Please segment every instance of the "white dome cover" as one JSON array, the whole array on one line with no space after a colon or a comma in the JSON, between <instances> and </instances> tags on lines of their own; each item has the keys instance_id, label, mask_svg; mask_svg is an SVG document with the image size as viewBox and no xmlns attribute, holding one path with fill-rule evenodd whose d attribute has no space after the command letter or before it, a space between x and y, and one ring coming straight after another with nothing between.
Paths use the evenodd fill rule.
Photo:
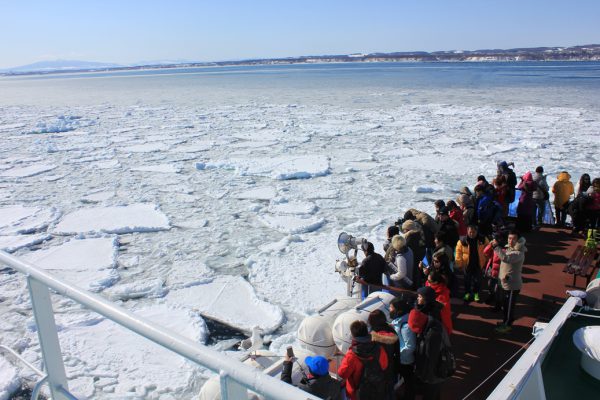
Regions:
<instances>
[{"instance_id":1,"label":"white dome cover","mask_svg":"<svg viewBox=\"0 0 600 400\"><path fill-rule=\"evenodd\" d=\"M311 352L317 355L321 355L327 358L331 357L335 353L336 345L333 338L332 331L329 318L319 315L312 315L304 319L300 325L297 332L297 337L300 342L302 347Z\"/></svg>"},{"instance_id":2,"label":"white dome cover","mask_svg":"<svg viewBox=\"0 0 600 400\"><path fill-rule=\"evenodd\" d=\"M587 326L577 330L573 335L573 341L575 345L582 353L581 365L584 370L596 379L600 380L600 326Z\"/></svg>"},{"instance_id":3,"label":"white dome cover","mask_svg":"<svg viewBox=\"0 0 600 400\"><path fill-rule=\"evenodd\" d=\"M332 330L334 340L340 352L345 354L350 347L352 342L352 336L350 330L350 325L357 320L363 320L366 324L370 312L380 308L387 316L388 314L387 308L395 296L391 294L382 292L373 292L365 300L355 307L339 315L334 322Z\"/></svg>"}]
</instances>

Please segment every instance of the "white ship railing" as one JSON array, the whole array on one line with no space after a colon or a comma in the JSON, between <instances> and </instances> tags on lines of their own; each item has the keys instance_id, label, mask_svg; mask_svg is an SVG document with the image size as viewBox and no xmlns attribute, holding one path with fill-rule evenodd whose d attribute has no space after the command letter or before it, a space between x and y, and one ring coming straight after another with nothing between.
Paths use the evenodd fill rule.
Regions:
<instances>
[{"instance_id":1,"label":"white ship railing","mask_svg":"<svg viewBox=\"0 0 600 400\"><path fill-rule=\"evenodd\" d=\"M163 347L219 374L221 386L221 399L226 400L248 400L248 389L268 399L279 400L314 399L318 398L249 366L154 323L112 303L101 297L56 278L44 270L21 260L0 250L0 262L21 273L26 275L44 363L49 387L53 400L71 400L75 398L70 394L59 342L50 295L50 289L100 314L133 332L158 344Z\"/></svg>"},{"instance_id":2,"label":"white ship railing","mask_svg":"<svg viewBox=\"0 0 600 400\"><path fill-rule=\"evenodd\" d=\"M489 396L487 400L506 400L510 399L537 400L545 400L546 397L541 368L541 365L554 339L565 322L570 317L573 310L579 303L581 299L574 297L570 297L539 335L531 345L519 359L500 383Z\"/></svg>"}]
</instances>

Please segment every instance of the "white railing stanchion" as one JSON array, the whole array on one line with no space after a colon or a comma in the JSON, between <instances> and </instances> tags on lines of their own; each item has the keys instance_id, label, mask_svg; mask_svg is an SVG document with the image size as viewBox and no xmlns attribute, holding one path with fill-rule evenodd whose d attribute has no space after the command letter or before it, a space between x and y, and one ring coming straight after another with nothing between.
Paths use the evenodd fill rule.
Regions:
<instances>
[{"instance_id":1,"label":"white railing stanchion","mask_svg":"<svg viewBox=\"0 0 600 400\"><path fill-rule=\"evenodd\" d=\"M37 281L33 277L28 277L28 283L34 317L36 322L39 340L48 379L47 379L53 400L67 400L67 398L60 389L68 390L68 386L55 322L49 290L47 286Z\"/></svg>"},{"instance_id":2,"label":"white railing stanchion","mask_svg":"<svg viewBox=\"0 0 600 400\"><path fill-rule=\"evenodd\" d=\"M228 373L221 371L219 375L220 380L221 396L221 400L226 400L243 399L247 398L247 389L229 377Z\"/></svg>"}]
</instances>

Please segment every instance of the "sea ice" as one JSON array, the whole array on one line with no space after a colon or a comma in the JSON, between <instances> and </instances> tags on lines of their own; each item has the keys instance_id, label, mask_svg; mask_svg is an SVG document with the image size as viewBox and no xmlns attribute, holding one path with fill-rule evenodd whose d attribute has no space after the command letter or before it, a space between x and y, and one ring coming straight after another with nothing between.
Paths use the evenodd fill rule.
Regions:
<instances>
[{"instance_id":1,"label":"sea ice","mask_svg":"<svg viewBox=\"0 0 600 400\"><path fill-rule=\"evenodd\" d=\"M21 381L18 374L17 369L7 360L0 354L0 400L9 400L13 394L19 389L21 385Z\"/></svg>"},{"instance_id":2,"label":"sea ice","mask_svg":"<svg viewBox=\"0 0 600 400\"><path fill-rule=\"evenodd\" d=\"M119 280L119 275L115 269L118 246L117 237L108 238L72 239L64 244L30 252L21 256L23 260L45 269L50 270L59 277L82 288L94 291L99 291L111 286Z\"/></svg>"},{"instance_id":3,"label":"sea ice","mask_svg":"<svg viewBox=\"0 0 600 400\"><path fill-rule=\"evenodd\" d=\"M57 220L60 214L56 209L48 209L36 207L27 207L20 205L12 205L10 206L0 207L0 234L4 235L17 234L25 234L32 233L43 230L51 223Z\"/></svg>"},{"instance_id":4,"label":"sea ice","mask_svg":"<svg viewBox=\"0 0 600 400\"><path fill-rule=\"evenodd\" d=\"M268 211L275 214L314 214L318 209L314 203L302 202L289 202L285 203L270 204Z\"/></svg>"},{"instance_id":5,"label":"sea ice","mask_svg":"<svg viewBox=\"0 0 600 400\"><path fill-rule=\"evenodd\" d=\"M233 276L220 276L207 283L170 291L165 299L170 304L177 304L183 307L192 307L200 312L205 318L209 318L244 331L250 332L254 326L258 326L263 334L270 333L279 327L283 322L283 311L278 307L258 299L251 285L241 277Z\"/></svg>"},{"instance_id":6,"label":"sea ice","mask_svg":"<svg viewBox=\"0 0 600 400\"><path fill-rule=\"evenodd\" d=\"M136 232L151 232L171 229L168 218L155 205L149 204L137 203L126 206L100 207L78 210L64 216L61 220L54 228L53 232L64 234L96 232L101 232L122 234Z\"/></svg>"},{"instance_id":7,"label":"sea ice","mask_svg":"<svg viewBox=\"0 0 600 400\"><path fill-rule=\"evenodd\" d=\"M139 153L145 153L160 152L168 150L168 146L162 143L146 143L142 144L133 145L126 147L122 148L122 151L126 152Z\"/></svg>"},{"instance_id":8,"label":"sea ice","mask_svg":"<svg viewBox=\"0 0 600 400\"><path fill-rule=\"evenodd\" d=\"M235 195L235 198L239 199L260 200L270 200L276 197L277 193L276 189L272 187L259 187L248 190L244 191Z\"/></svg>"},{"instance_id":9,"label":"sea ice","mask_svg":"<svg viewBox=\"0 0 600 400\"><path fill-rule=\"evenodd\" d=\"M286 234L299 234L312 232L321 228L326 222L324 218L283 215L270 215L266 214L259 216L259 220L266 226Z\"/></svg>"},{"instance_id":10,"label":"sea ice","mask_svg":"<svg viewBox=\"0 0 600 400\"><path fill-rule=\"evenodd\" d=\"M156 344L128 331L109 320L98 321L95 315L90 322L78 321L72 325L64 324L58 314L56 322L64 327L59 333L67 371L69 378L86 377L93 386L85 389L94 393L90 398L104 397L109 392L113 398L127 398L135 394L137 398L161 398L168 395L177 398L186 397L200 378L201 370L198 366L171 352L166 351ZM178 308L162 304L157 304L131 310L136 314L189 339L201 344L205 342L208 332L206 325L199 314L188 309Z\"/></svg>"},{"instance_id":11,"label":"sea ice","mask_svg":"<svg viewBox=\"0 0 600 400\"><path fill-rule=\"evenodd\" d=\"M26 235L22 235L0 236L0 249L7 252L11 253L21 248L28 247L39 244L51 238L51 235L43 233L42 234Z\"/></svg>"},{"instance_id":12,"label":"sea ice","mask_svg":"<svg viewBox=\"0 0 600 400\"><path fill-rule=\"evenodd\" d=\"M330 173L330 165L329 160L326 156L316 155L302 155L300 156L285 156L247 159L243 158L231 158L226 161L222 161L203 163L197 163L196 168L200 170L218 168L235 170L238 174L243 176L248 175L267 176L277 180L302 179L323 176Z\"/></svg>"},{"instance_id":13,"label":"sea ice","mask_svg":"<svg viewBox=\"0 0 600 400\"><path fill-rule=\"evenodd\" d=\"M146 172L167 173L177 173L181 172L181 168L178 167L172 164L160 164L156 165L142 166L135 167L130 170L135 171Z\"/></svg>"},{"instance_id":14,"label":"sea ice","mask_svg":"<svg viewBox=\"0 0 600 400\"><path fill-rule=\"evenodd\" d=\"M23 178L35 176L52 170L58 167L57 165L47 164L42 164L38 165L33 165L22 167L15 167L11 169L0 172L0 177L9 178Z\"/></svg>"}]
</instances>

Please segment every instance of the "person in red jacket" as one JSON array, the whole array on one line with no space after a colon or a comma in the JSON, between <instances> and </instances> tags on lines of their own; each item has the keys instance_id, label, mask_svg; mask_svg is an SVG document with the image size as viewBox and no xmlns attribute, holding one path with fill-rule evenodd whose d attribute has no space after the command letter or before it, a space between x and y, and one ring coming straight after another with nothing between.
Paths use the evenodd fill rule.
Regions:
<instances>
[{"instance_id":1,"label":"person in red jacket","mask_svg":"<svg viewBox=\"0 0 600 400\"><path fill-rule=\"evenodd\" d=\"M495 253L492 244L488 243L484 249L484 254L488 260L487 265L485 269L484 274L488 281L489 296L485 301L486 304L493 306L495 311L499 311L501 309L500 294L498 278L501 261L500 257ZM502 243L506 240L499 234L495 234L493 238Z\"/></svg>"},{"instance_id":2,"label":"person in red jacket","mask_svg":"<svg viewBox=\"0 0 600 400\"><path fill-rule=\"evenodd\" d=\"M383 347L376 343L372 342L371 337L369 334L367 324L363 321L356 320L350 325L350 329L352 336L352 345L344 357L338 370L338 376L346 381L346 389L347 395L350 400L358 400L358 390L361 380L363 369L363 360L377 358L382 371L386 371L388 367L388 360L386 352Z\"/></svg>"},{"instance_id":3,"label":"person in red jacket","mask_svg":"<svg viewBox=\"0 0 600 400\"><path fill-rule=\"evenodd\" d=\"M431 271L428 276L428 279L425 285L432 288L435 292L436 296L435 300L443 305L440 314L440 319L448 334L452 334L453 330L453 326L451 316L450 291L446 285L443 278L439 272L435 271Z\"/></svg>"},{"instance_id":4,"label":"person in red jacket","mask_svg":"<svg viewBox=\"0 0 600 400\"><path fill-rule=\"evenodd\" d=\"M451 219L457 222L458 226L458 233L461 238L467 236L467 225L463 213L461 209L454 200L449 200L447 203L447 207L449 211L449 215ZM452 246L456 246L455 242Z\"/></svg>"}]
</instances>

